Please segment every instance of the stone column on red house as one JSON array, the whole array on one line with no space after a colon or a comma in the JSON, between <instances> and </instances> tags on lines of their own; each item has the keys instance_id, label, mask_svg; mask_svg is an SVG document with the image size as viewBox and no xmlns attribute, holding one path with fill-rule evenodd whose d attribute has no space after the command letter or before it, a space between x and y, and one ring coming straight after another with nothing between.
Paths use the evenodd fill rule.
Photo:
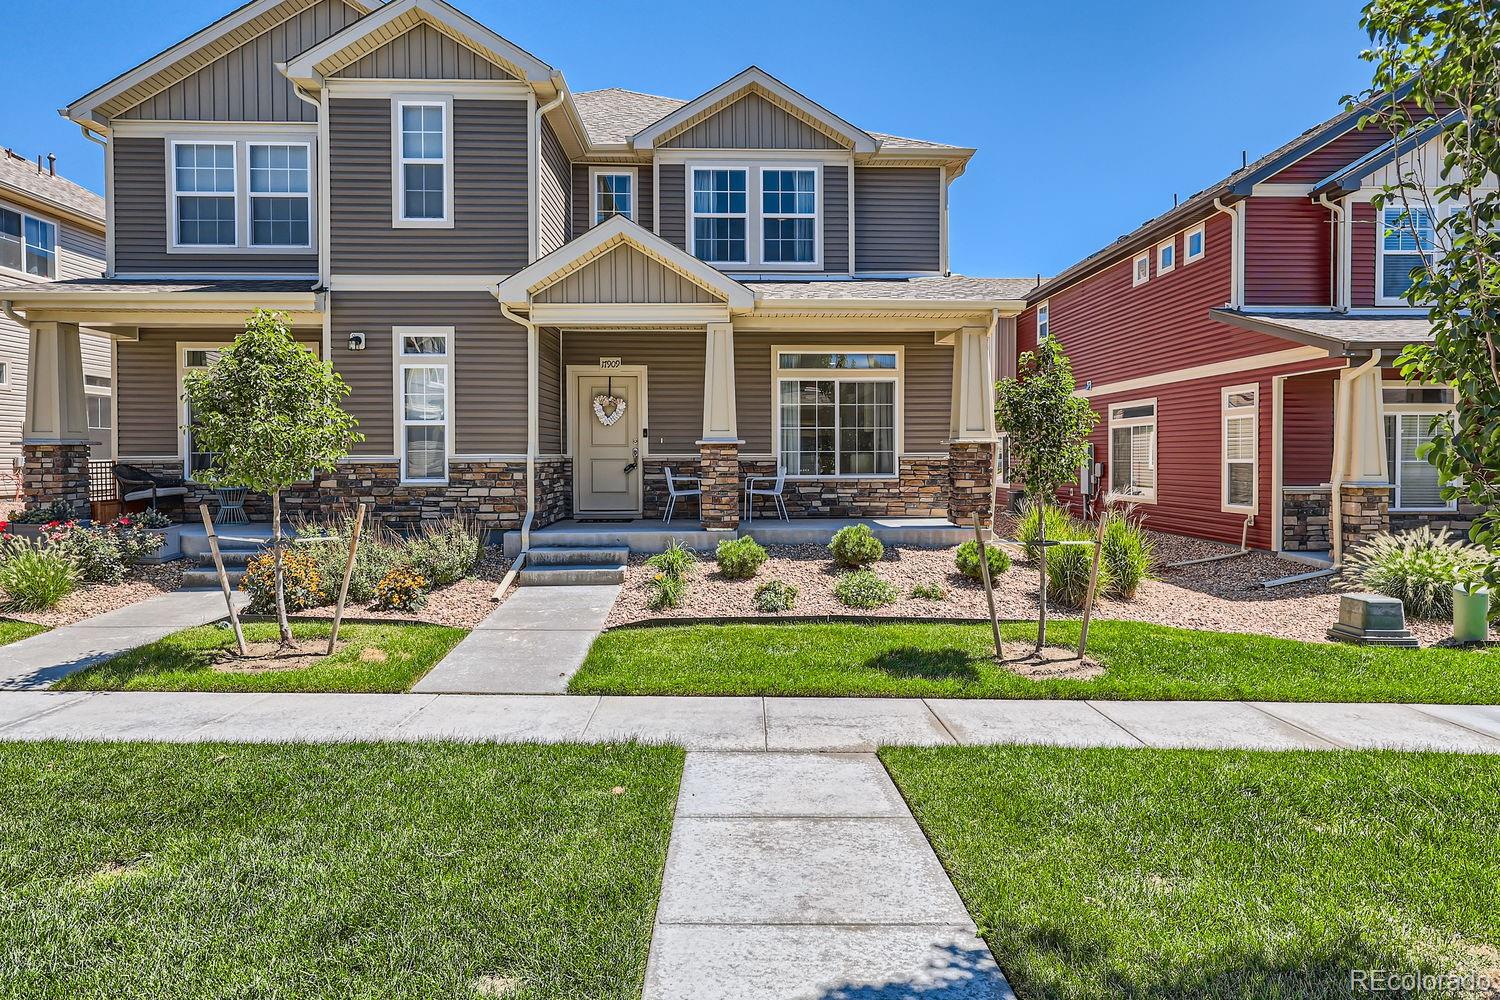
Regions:
<instances>
[{"instance_id":1,"label":"stone column on red house","mask_svg":"<svg viewBox=\"0 0 1500 1000\"><path fill-rule=\"evenodd\" d=\"M1393 491L1392 486L1380 484L1346 484L1342 487L1340 499L1340 511L1343 549L1345 553L1353 552L1375 534L1390 530L1390 503Z\"/></svg>"},{"instance_id":2,"label":"stone column on red house","mask_svg":"<svg viewBox=\"0 0 1500 1000\"><path fill-rule=\"evenodd\" d=\"M994 464L997 441L994 412L994 355L992 330L986 326L963 327L955 334L949 457L949 518L957 524L972 525L976 513L985 529L993 526L995 506Z\"/></svg>"},{"instance_id":3,"label":"stone column on red house","mask_svg":"<svg viewBox=\"0 0 1500 1000\"><path fill-rule=\"evenodd\" d=\"M1345 369L1340 375L1337 416L1343 433L1334 435L1344 451L1335 458L1339 484L1338 509L1331 516L1338 518L1339 534L1335 555L1339 561L1375 534L1389 530L1393 486L1389 481L1382 387L1382 372L1378 353L1370 363Z\"/></svg>"},{"instance_id":4,"label":"stone column on red house","mask_svg":"<svg viewBox=\"0 0 1500 1000\"><path fill-rule=\"evenodd\" d=\"M741 501L738 450L741 443L738 435L735 396L733 326L727 323L708 323L705 342L705 379L703 403L703 437L698 443L700 454L700 515L703 526L710 530L735 530L739 525Z\"/></svg>"},{"instance_id":5,"label":"stone column on red house","mask_svg":"<svg viewBox=\"0 0 1500 1000\"><path fill-rule=\"evenodd\" d=\"M27 408L22 431L23 470L21 479L28 504L46 504L61 500L71 505L76 516L89 516L88 466L91 435L88 431L79 328L75 323L42 322L30 324Z\"/></svg>"}]
</instances>

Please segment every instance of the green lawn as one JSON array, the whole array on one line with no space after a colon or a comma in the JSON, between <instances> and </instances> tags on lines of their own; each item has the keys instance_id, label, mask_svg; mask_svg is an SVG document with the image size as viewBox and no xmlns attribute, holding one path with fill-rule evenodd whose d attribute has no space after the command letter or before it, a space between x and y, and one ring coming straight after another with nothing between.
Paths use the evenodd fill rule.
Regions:
<instances>
[{"instance_id":1,"label":"green lawn","mask_svg":"<svg viewBox=\"0 0 1500 1000\"><path fill-rule=\"evenodd\" d=\"M1377 752L1248 753L991 747L882 750L881 757L921 823L1021 1000L1313 1000L1350 997L1352 968L1434 973L1500 970L1500 854L1492 806L1500 799L1500 768L1495 757Z\"/></svg>"},{"instance_id":2,"label":"green lawn","mask_svg":"<svg viewBox=\"0 0 1500 1000\"><path fill-rule=\"evenodd\" d=\"M1108 667L1104 675L1088 680L1028 680L995 663L989 625L905 624L784 624L642 628L606 632L597 639L569 690L579 694L886 696L1136 699L1363 701L1500 704L1500 659L1492 652L1445 649L1404 650L1307 643L1254 636L1197 631L1130 622L1103 621L1091 626L1089 654ZM1035 639L1035 626L1011 625L1005 627L1010 656L1024 652ZM1077 622L1050 623L1049 641L1077 647Z\"/></svg>"},{"instance_id":3,"label":"green lawn","mask_svg":"<svg viewBox=\"0 0 1500 1000\"><path fill-rule=\"evenodd\" d=\"M0 998L22 1000L220 1000L479 999L475 983L485 975L517 981L507 1000L639 998L683 757L679 749L639 746L287 745L8 744L0 750Z\"/></svg>"},{"instance_id":4,"label":"green lawn","mask_svg":"<svg viewBox=\"0 0 1500 1000\"><path fill-rule=\"evenodd\" d=\"M339 651L306 667L246 672L215 669L215 655L235 647L232 629L206 626L184 630L63 679L54 687L59 690L197 691L242 692L404 692L442 658L467 633L461 629L431 625L403 624L341 626ZM327 638L330 629L326 623L292 623L297 639ZM275 624L246 624L247 641L270 642L277 636Z\"/></svg>"},{"instance_id":5,"label":"green lawn","mask_svg":"<svg viewBox=\"0 0 1500 1000\"><path fill-rule=\"evenodd\" d=\"M0 619L0 646L13 642L47 631L46 627L30 623L11 620Z\"/></svg>"}]
</instances>

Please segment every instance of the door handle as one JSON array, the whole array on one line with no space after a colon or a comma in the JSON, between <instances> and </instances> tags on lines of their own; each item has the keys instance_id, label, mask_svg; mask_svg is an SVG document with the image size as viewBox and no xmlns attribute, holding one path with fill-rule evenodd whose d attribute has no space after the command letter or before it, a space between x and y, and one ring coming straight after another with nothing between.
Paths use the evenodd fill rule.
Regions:
<instances>
[{"instance_id":1,"label":"door handle","mask_svg":"<svg viewBox=\"0 0 1500 1000\"><path fill-rule=\"evenodd\" d=\"M632 461L623 469L626 474L634 471L639 466L639 457L640 451L638 443L633 446Z\"/></svg>"}]
</instances>

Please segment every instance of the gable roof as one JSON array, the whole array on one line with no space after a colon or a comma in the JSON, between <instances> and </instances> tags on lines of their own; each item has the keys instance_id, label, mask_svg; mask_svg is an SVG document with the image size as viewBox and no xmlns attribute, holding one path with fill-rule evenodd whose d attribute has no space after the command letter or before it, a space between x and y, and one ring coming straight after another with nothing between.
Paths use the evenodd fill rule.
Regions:
<instances>
[{"instance_id":1,"label":"gable roof","mask_svg":"<svg viewBox=\"0 0 1500 1000\"><path fill-rule=\"evenodd\" d=\"M314 4L318 0L250 0L235 10L69 104L59 112L74 121L104 128L109 119L174 84ZM378 0L342 0L365 15L378 4Z\"/></svg>"},{"instance_id":2,"label":"gable roof","mask_svg":"<svg viewBox=\"0 0 1500 1000\"><path fill-rule=\"evenodd\" d=\"M105 200L93 191L63 177L39 168L34 162L6 148L0 151L0 199L12 192L17 200L33 201L39 209L49 209L92 223L92 227L102 233L105 219Z\"/></svg>"},{"instance_id":3,"label":"gable roof","mask_svg":"<svg viewBox=\"0 0 1500 1000\"><path fill-rule=\"evenodd\" d=\"M323 77L336 72L420 24L427 24L524 81L548 83L558 74L552 67L443 0L393 0L288 61L283 68L285 75L299 85L312 89L320 88Z\"/></svg>"},{"instance_id":4,"label":"gable roof","mask_svg":"<svg viewBox=\"0 0 1500 1000\"><path fill-rule=\"evenodd\" d=\"M1404 137L1389 139L1350 164L1320 180L1312 186L1312 196L1351 191L1360 187L1363 180L1399 158L1422 146L1442 133L1451 125L1463 117L1462 110L1456 110L1439 119L1433 119Z\"/></svg>"}]
</instances>

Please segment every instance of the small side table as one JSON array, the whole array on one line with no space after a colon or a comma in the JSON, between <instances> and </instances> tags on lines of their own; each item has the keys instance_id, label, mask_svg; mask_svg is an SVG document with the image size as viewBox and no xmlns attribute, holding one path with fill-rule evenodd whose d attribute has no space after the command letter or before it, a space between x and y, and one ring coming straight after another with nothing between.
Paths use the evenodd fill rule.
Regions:
<instances>
[{"instance_id":1,"label":"small side table","mask_svg":"<svg viewBox=\"0 0 1500 1000\"><path fill-rule=\"evenodd\" d=\"M214 524L234 524L249 523L244 507L248 490L244 488L219 488L214 491L217 495L219 506L214 518Z\"/></svg>"}]
</instances>

